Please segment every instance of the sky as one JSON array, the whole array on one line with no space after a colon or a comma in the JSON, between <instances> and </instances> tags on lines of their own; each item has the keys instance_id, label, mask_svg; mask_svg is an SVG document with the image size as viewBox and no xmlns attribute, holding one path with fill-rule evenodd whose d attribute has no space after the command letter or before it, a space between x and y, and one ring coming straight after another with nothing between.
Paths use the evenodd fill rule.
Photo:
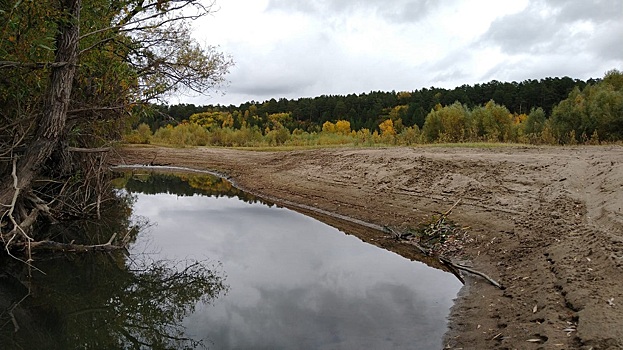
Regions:
<instances>
[{"instance_id":1,"label":"sky","mask_svg":"<svg viewBox=\"0 0 623 350\"><path fill-rule=\"evenodd\" d=\"M576 79L601 78L606 71L613 69L623 70L623 0L442 0L215 0L214 13L194 23L194 37L200 44L217 46L220 51L232 57L235 63L227 77L228 83L217 91L197 96L175 96L170 103L182 103L236 105L250 101L262 102L271 99L357 94L373 91L411 91L431 86L448 88L492 81L514 81L568 76Z\"/></svg>"}]
</instances>

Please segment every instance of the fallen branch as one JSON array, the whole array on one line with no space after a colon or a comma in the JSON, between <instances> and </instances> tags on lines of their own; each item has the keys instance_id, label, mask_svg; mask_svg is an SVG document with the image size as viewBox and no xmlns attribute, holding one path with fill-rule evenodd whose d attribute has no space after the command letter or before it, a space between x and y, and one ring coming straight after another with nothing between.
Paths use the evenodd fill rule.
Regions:
<instances>
[{"instance_id":1,"label":"fallen branch","mask_svg":"<svg viewBox=\"0 0 623 350\"><path fill-rule=\"evenodd\" d=\"M111 151L112 149L111 147L91 148L68 147L67 149L69 152L84 153L103 153Z\"/></svg>"},{"instance_id":2,"label":"fallen branch","mask_svg":"<svg viewBox=\"0 0 623 350\"><path fill-rule=\"evenodd\" d=\"M94 245L86 245L67 243L61 243L48 240L43 241L38 241L29 243L30 249L34 251L50 251L73 252L81 253L82 252L105 252L119 250L124 249L124 246L119 246L108 243L104 244ZM13 246L20 247L24 247L27 245L24 243L17 243Z\"/></svg>"},{"instance_id":3,"label":"fallen branch","mask_svg":"<svg viewBox=\"0 0 623 350\"><path fill-rule=\"evenodd\" d=\"M69 243L63 243L47 240L43 241L27 242L14 243L12 247L19 247L23 248L27 247L32 251L54 251L78 253L89 252L106 252L124 249L125 247L125 237L124 240L124 244L120 245L111 244L118 234L114 233L109 240L109 241L103 244L91 245L85 245Z\"/></svg>"},{"instance_id":4,"label":"fallen branch","mask_svg":"<svg viewBox=\"0 0 623 350\"><path fill-rule=\"evenodd\" d=\"M412 234L408 234L402 233L388 226L383 226L383 229L387 232L392 234L396 240L401 240L406 238L410 236L412 236ZM423 247L416 242L414 241L410 241L409 243L416 247L422 254L426 255L430 255L431 251L430 250Z\"/></svg>"},{"instance_id":5,"label":"fallen branch","mask_svg":"<svg viewBox=\"0 0 623 350\"><path fill-rule=\"evenodd\" d=\"M459 271L462 270L474 274L483 278L496 287L502 290L506 289L502 285L485 274L481 272L453 262L448 258L442 255L434 248L426 248L414 240L409 240L409 243L415 247L423 254L429 256L436 256L442 264L464 284L466 283ZM420 236L420 243L424 237L428 238L424 243L430 242L430 240L443 238L449 234L456 234L454 226L446 224L446 218L461 201L459 198L446 212L439 212L440 217L427 227L423 232L423 236ZM388 226L382 228L387 232L393 235L396 240L401 240L406 239L412 234L400 232Z\"/></svg>"},{"instance_id":6,"label":"fallen branch","mask_svg":"<svg viewBox=\"0 0 623 350\"><path fill-rule=\"evenodd\" d=\"M448 216L455 207L461 202L461 198L459 198L452 206L451 208L446 211L446 212L442 214L442 217L444 217Z\"/></svg>"},{"instance_id":7,"label":"fallen branch","mask_svg":"<svg viewBox=\"0 0 623 350\"><path fill-rule=\"evenodd\" d=\"M445 257L441 256L439 256L439 260L444 264L458 270L462 270L479 276L485 279L494 286L502 290L506 289L502 285L485 274L481 272L453 262L449 259Z\"/></svg>"}]
</instances>

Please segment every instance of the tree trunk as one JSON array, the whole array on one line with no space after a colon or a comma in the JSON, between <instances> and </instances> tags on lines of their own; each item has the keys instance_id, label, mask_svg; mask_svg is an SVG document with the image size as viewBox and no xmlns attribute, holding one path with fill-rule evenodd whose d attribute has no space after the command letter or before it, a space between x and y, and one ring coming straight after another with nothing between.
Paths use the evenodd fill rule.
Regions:
<instances>
[{"instance_id":1,"label":"tree trunk","mask_svg":"<svg viewBox=\"0 0 623 350\"><path fill-rule=\"evenodd\" d=\"M17 180L16 185L12 174L3 179L0 189L0 203L2 207L0 214L4 214L7 210L6 206L11 204L16 191L24 192L29 189L33 180L40 172L45 162L50 156L59 142L66 124L67 112L70 100L73 80L76 69L80 27L80 20L81 0L60 0L61 11L65 15L58 21L58 35L56 41L56 50L55 63L51 68L49 89L46 93L43 111L34 140L29 144L25 153L18 161L15 173Z\"/></svg>"}]
</instances>

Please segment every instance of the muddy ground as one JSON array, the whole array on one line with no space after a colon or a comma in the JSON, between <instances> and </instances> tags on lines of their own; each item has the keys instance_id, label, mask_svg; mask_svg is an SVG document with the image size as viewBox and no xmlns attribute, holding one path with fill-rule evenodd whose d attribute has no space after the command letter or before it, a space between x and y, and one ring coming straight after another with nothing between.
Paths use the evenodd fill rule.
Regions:
<instances>
[{"instance_id":1,"label":"muddy ground","mask_svg":"<svg viewBox=\"0 0 623 350\"><path fill-rule=\"evenodd\" d=\"M539 148L503 147L490 149L429 147L364 149L354 148L267 152L204 148L127 147L120 151L119 163L172 165L215 170L227 175L243 188L279 201L281 199L375 224L397 227L417 226L435 213L449 209L456 200L462 199L449 216L463 226L469 226L469 237L453 259L466 261L502 284L506 290L497 289L479 277L469 277L451 313L450 328L445 340L446 348L454 349L623 349L623 146L594 146L566 148ZM359 227L312 210L307 212L367 241L412 259L418 256L417 249L406 243L400 243L384 233Z\"/></svg>"}]
</instances>

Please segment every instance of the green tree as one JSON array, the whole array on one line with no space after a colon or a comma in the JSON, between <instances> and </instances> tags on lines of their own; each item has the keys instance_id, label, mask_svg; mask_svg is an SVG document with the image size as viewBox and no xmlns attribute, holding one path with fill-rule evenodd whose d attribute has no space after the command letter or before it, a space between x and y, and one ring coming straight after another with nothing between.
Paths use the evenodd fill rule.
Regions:
<instances>
[{"instance_id":1,"label":"green tree","mask_svg":"<svg viewBox=\"0 0 623 350\"><path fill-rule=\"evenodd\" d=\"M587 85L584 89L574 88L567 98L554 107L551 119L553 129L560 142L565 143L578 141L570 140L569 135L573 134L582 141L587 141L589 137L602 140L613 141L623 139L623 72L612 70L606 73L602 81L594 85Z\"/></svg>"},{"instance_id":2,"label":"green tree","mask_svg":"<svg viewBox=\"0 0 623 350\"><path fill-rule=\"evenodd\" d=\"M472 110L470 123L472 132L478 139L483 139L489 141L509 141L513 135L513 116L506 107L497 104L491 100L483 107L477 107Z\"/></svg>"},{"instance_id":3,"label":"green tree","mask_svg":"<svg viewBox=\"0 0 623 350\"><path fill-rule=\"evenodd\" d=\"M469 112L465 106L458 102L449 106L443 107L438 106L435 110L432 110L426 118L422 132L429 141L433 142L437 141L456 142L464 141L466 134L468 124Z\"/></svg>"},{"instance_id":4,"label":"green tree","mask_svg":"<svg viewBox=\"0 0 623 350\"><path fill-rule=\"evenodd\" d=\"M545 113L543 109L539 107L540 108L533 108L528 115L528 117L524 124L524 134L527 135L533 134L536 135L541 133L543 129L546 118Z\"/></svg>"}]
</instances>

